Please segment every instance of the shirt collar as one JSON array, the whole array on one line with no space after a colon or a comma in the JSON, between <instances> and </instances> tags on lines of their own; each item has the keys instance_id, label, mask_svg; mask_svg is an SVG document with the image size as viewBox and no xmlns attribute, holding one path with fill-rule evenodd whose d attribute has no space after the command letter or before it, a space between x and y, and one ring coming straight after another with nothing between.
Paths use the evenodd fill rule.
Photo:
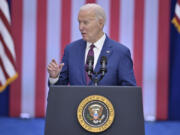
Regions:
<instances>
[{"instance_id":1,"label":"shirt collar","mask_svg":"<svg viewBox=\"0 0 180 135\"><path fill-rule=\"evenodd\" d=\"M94 43L93 43L95 45L95 48L99 49L100 47L101 49L103 45L105 40L106 36L104 33L103 35L99 40ZM91 45L93 44L92 43L88 42L87 43L87 48L90 48L90 44Z\"/></svg>"}]
</instances>

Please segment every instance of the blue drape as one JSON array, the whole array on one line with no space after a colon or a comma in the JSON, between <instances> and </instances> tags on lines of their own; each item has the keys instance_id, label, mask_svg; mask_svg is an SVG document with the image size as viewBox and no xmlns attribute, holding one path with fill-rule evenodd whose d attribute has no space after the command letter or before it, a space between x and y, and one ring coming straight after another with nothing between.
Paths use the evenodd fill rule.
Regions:
<instances>
[{"instance_id":1,"label":"blue drape","mask_svg":"<svg viewBox=\"0 0 180 135\"><path fill-rule=\"evenodd\" d=\"M177 32L177 30L171 22L170 24L170 82L169 80L170 84L169 101L169 119L172 120L180 120L180 33ZM176 5L177 0L171 0L171 21L174 15L175 7L175 3Z\"/></svg>"}]
</instances>

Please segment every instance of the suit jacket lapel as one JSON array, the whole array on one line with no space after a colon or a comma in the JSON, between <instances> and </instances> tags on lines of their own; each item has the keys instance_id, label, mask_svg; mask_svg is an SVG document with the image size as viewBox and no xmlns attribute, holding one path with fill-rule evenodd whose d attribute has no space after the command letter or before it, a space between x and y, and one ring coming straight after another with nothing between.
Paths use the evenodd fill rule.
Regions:
<instances>
[{"instance_id":1,"label":"suit jacket lapel","mask_svg":"<svg viewBox=\"0 0 180 135\"><path fill-rule=\"evenodd\" d=\"M80 57L79 56L80 69L82 74L81 74L83 81L82 79L84 86L86 84L86 80L85 67L85 55L86 43L83 39L80 45L80 53L79 51Z\"/></svg>"},{"instance_id":2,"label":"suit jacket lapel","mask_svg":"<svg viewBox=\"0 0 180 135\"><path fill-rule=\"evenodd\" d=\"M113 52L112 49L112 44L109 43L109 39L107 35L106 34L106 39L104 43L103 47L100 54L95 68L95 72L98 72L101 66L100 61L102 56L106 56L107 60L108 63L108 59Z\"/></svg>"}]
</instances>

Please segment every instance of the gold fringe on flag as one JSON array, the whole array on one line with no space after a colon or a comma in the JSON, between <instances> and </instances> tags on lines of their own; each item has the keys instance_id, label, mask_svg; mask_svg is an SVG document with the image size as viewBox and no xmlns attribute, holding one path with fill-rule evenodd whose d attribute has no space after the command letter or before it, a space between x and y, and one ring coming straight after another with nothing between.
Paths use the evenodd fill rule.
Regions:
<instances>
[{"instance_id":1,"label":"gold fringe on flag","mask_svg":"<svg viewBox=\"0 0 180 135\"><path fill-rule=\"evenodd\" d=\"M0 93L4 91L6 87L18 77L18 76L17 72L13 77L9 78L4 85L0 86Z\"/></svg>"},{"instance_id":2,"label":"gold fringe on flag","mask_svg":"<svg viewBox=\"0 0 180 135\"><path fill-rule=\"evenodd\" d=\"M176 17L175 16L172 20L172 22L177 29L177 30L180 34L180 24L178 22Z\"/></svg>"}]
</instances>

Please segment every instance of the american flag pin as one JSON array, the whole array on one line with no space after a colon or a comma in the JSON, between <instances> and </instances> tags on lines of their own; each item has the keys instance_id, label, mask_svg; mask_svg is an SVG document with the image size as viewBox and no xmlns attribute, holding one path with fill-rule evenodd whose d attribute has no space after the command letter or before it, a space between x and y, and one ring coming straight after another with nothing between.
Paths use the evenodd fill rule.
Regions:
<instances>
[{"instance_id":1,"label":"american flag pin","mask_svg":"<svg viewBox=\"0 0 180 135\"><path fill-rule=\"evenodd\" d=\"M108 50L105 52L108 54L111 52Z\"/></svg>"}]
</instances>

